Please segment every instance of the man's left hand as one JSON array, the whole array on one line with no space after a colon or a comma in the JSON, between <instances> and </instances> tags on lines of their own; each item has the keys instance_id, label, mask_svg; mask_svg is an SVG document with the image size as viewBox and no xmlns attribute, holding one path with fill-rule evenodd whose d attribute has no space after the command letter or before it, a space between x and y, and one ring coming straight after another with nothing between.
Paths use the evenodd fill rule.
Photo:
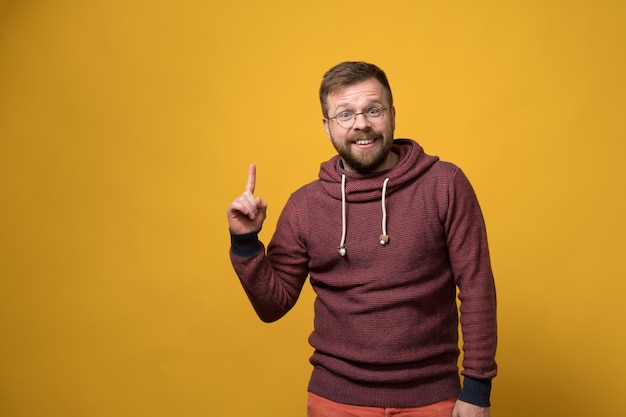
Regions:
<instances>
[{"instance_id":1,"label":"man's left hand","mask_svg":"<svg viewBox=\"0 0 626 417\"><path fill-rule=\"evenodd\" d=\"M490 417L490 407L482 407L475 405L459 400L458 399L453 410L452 417Z\"/></svg>"}]
</instances>

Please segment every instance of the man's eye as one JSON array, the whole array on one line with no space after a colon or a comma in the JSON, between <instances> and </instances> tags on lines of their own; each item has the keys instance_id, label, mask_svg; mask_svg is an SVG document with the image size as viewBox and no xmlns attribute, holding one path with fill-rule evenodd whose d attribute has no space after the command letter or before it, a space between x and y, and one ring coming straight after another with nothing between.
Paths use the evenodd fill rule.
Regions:
<instances>
[{"instance_id":1,"label":"man's eye","mask_svg":"<svg viewBox=\"0 0 626 417\"><path fill-rule=\"evenodd\" d=\"M346 120L351 119L349 118L353 117L351 112L346 111L341 113L337 116L339 119Z\"/></svg>"},{"instance_id":2,"label":"man's eye","mask_svg":"<svg viewBox=\"0 0 626 417\"><path fill-rule=\"evenodd\" d=\"M375 116L380 114L381 110L380 108L376 107L371 107L367 109L367 114L371 116Z\"/></svg>"}]
</instances>

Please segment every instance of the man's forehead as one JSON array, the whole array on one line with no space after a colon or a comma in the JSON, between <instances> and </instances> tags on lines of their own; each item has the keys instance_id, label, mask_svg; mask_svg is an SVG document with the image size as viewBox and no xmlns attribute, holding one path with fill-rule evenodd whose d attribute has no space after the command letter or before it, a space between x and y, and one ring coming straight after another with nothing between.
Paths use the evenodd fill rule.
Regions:
<instances>
[{"instance_id":1,"label":"man's forehead","mask_svg":"<svg viewBox=\"0 0 626 417\"><path fill-rule=\"evenodd\" d=\"M361 82L342 87L333 92L328 95L328 99L337 105L363 100L382 100L385 95L385 90L382 84L377 80L372 78Z\"/></svg>"}]
</instances>

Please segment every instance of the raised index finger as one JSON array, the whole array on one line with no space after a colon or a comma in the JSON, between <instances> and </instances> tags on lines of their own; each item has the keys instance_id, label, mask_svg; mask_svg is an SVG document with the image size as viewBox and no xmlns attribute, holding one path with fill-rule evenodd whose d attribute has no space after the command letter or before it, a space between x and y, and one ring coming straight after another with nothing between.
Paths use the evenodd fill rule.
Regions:
<instances>
[{"instance_id":1,"label":"raised index finger","mask_svg":"<svg viewBox=\"0 0 626 417\"><path fill-rule=\"evenodd\" d=\"M251 193L254 194L256 179L256 168L255 164L250 164L249 169L247 182L245 190L246 191Z\"/></svg>"}]
</instances>

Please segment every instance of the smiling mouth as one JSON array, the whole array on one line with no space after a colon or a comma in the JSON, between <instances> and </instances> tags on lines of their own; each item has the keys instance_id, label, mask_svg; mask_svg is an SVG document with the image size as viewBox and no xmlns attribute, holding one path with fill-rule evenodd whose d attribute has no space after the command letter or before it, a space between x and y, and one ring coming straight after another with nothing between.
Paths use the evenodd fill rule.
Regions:
<instances>
[{"instance_id":1,"label":"smiling mouth","mask_svg":"<svg viewBox=\"0 0 626 417\"><path fill-rule=\"evenodd\" d=\"M355 144L360 145L366 145L370 144L374 142L374 139L363 139L355 141Z\"/></svg>"}]
</instances>

